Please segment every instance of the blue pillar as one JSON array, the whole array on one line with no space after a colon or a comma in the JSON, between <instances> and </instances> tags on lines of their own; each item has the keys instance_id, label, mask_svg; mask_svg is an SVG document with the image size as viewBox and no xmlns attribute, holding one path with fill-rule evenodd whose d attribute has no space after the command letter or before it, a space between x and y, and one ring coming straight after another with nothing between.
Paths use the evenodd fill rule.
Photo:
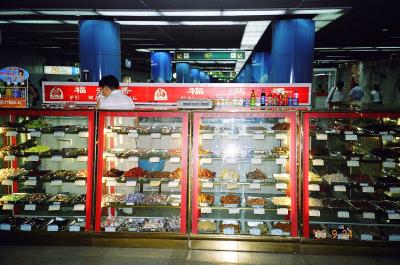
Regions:
<instances>
[{"instance_id":1,"label":"blue pillar","mask_svg":"<svg viewBox=\"0 0 400 265\"><path fill-rule=\"evenodd\" d=\"M100 80L104 75L114 75L121 81L121 59L120 36L119 24L112 21L98 20L81 20L79 23L80 47L79 51L80 53L80 59L81 73L85 70L89 70L89 81L95 82Z\"/></svg>"},{"instance_id":2,"label":"blue pillar","mask_svg":"<svg viewBox=\"0 0 400 265\"><path fill-rule=\"evenodd\" d=\"M200 83L206 83L206 73L204 71L200 71L200 75L199 73L200 77Z\"/></svg>"},{"instance_id":3,"label":"blue pillar","mask_svg":"<svg viewBox=\"0 0 400 265\"><path fill-rule=\"evenodd\" d=\"M252 57L252 71L253 81L256 83L268 83L269 81L268 75L270 64L270 53L266 52L255 52Z\"/></svg>"},{"instance_id":4,"label":"blue pillar","mask_svg":"<svg viewBox=\"0 0 400 265\"><path fill-rule=\"evenodd\" d=\"M244 73L244 69L242 69L241 73L240 71L236 78L236 83L244 83L244 78L245 80Z\"/></svg>"},{"instance_id":5,"label":"blue pillar","mask_svg":"<svg viewBox=\"0 0 400 265\"><path fill-rule=\"evenodd\" d=\"M314 55L314 48L315 26L314 21L310 19L290 19L286 20L279 20L274 24L272 42L271 59L270 76L270 82L275 83L308 83L312 81L312 71Z\"/></svg>"},{"instance_id":6,"label":"blue pillar","mask_svg":"<svg viewBox=\"0 0 400 265\"><path fill-rule=\"evenodd\" d=\"M244 76L243 79L243 83L250 83L254 82L252 80L252 67L250 63L246 63L248 64L245 64L243 71Z\"/></svg>"},{"instance_id":7,"label":"blue pillar","mask_svg":"<svg viewBox=\"0 0 400 265\"><path fill-rule=\"evenodd\" d=\"M168 52L157 51L159 52L151 52L151 77L154 82L162 83L166 83L171 81L172 77L172 67L171 54Z\"/></svg>"},{"instance_id":8,"label":"blue pillar","mask_svg":"<svg viewBox=\"0 0 400 265\"><path fill-rule=\"evenodd\" d=\"M176 79L177 83L189 83L191 82L190 75L190 67L189 63L177 63L176 66Z\"/></svg>"},{"instance_id":9,"label":"blue pillar","mask_svg":"<svg viewBox=\"0 0 400 265\"><path fill-rule=\"evenodd\" d=\"M192 83L200 83L200 73L199 69L194 68L193 67L190 71Z\"/></svg>"}]
</instances>

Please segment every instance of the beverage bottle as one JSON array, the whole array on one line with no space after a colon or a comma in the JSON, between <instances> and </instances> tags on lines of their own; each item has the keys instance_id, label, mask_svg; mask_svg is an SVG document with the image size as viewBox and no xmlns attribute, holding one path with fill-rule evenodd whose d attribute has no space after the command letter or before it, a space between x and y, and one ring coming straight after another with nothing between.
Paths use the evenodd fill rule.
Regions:
<instances>
[{"instance_id":1,"label":"beverage bottle","mask_svg":"<svg viewBox=\"0 0 400 265\"><path fill-rule=\"evenodd\" d=\"M266 104L266 96L264 88L261 93L260 100L260 106L265 106Z\"/></svg>"},{"instance_id":2,"label":"beverage bottle","mask_svg":"<svg viewBox=\"0 0 400 265\"><path fill-rule=\"evenodd\" d=\"M298 106L298 99L299 95L297 89L294 93L293 100L293 106Z\"/></svg>"},{"instance_id":3,"label":"beverage bottle","mask_svg":"<svg viewBox=\"0 0 400 265\"><path fill-rule=\"evenodd\" d=\"M269 93L267 99L266 105L271 106L272 104L272 97L271 93Z\"/></svg>"},{"instance_id":4,"label":"beverage bottle","mask_svg":"<svg viewBox=\"0 0 400 265\"><path fill-rule=\"evenodd\" d=\"M250 100L250 107L254 107L256 102L256 98L254 90L252 90Z\"/></svg>"},{"instance_id":5,"label":"beverage bottle","mask_svg":"<svg viewBox=\"0 0 400 265\"><path fill-rule=\"evenodd\" d=\"M12 91L12 97L16 98L20 98L21 96L21 92L18 87L14 87Z\"/></svg>"},{"instance_id":6,"label":"beverage bottle","mask_svg":"<svg viewBox=\"0 0 400 265\"><path fill-rule=\"evenodd\" d=\"M288 106L292 106L292 98L290 95L288 98Z\"/></svg>"}]
</instances>

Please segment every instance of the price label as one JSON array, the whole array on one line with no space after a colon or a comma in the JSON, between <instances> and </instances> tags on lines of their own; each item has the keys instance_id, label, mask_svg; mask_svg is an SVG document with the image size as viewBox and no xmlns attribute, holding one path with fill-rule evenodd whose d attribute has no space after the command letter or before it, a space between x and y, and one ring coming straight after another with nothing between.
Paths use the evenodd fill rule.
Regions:
<instances>
[{"instance_id":1,"label":"price label","mask_svg":"<svg viewBox=\"0 0 400 265\"><path fill-rule=\"evenodd\" d=\"M61 138L65 137L65 132L63 131L55 131L54 133L54 137L61 137Z\"/></svg>"},{"instance_id":2,"label":"price label","mask_svg":"<svg viewBox=\"0 0 400 265\"><path fill-rule=\"evenodd\" d=\"M323 134L317 133L316 136L316 140L320 140L320 141L324 140L324 141L328 139L328 138L327 134Z\"/></svg>"},{"instance_id":3,"label":"price label","mask_svg":"<svg viewBox=\"0 0 400 265\"><path fill-rule=\"evenodd\" d=\"M62 180L54 180L50 182L50 186L61 186L62 184Z\"/></svg>"},{"instance_id":4,"label":"price label","mask_svg":"<svg viewBox=\"0 0 400 265\"><path fill-rule=\"evenodd\" d=\"M212 158L202 158L201 157L200 162L201 165L206 164L212 164L213 161Z\"/></svg>"},{"instance_id":5,"label":"price label","mask_svg":"<svg viewBox=\"0 0 400 265\"><path fill-rule=\"evenodd\" d=\"M238 189L238 184L236 183L227 183L226 186L227 189L230 190L234 189Z\"/></svg>"},{"instance_id":6,"label":"price label","mask_svg":"<svg viewBox=\"0 0 400 265\"><path fill-rule=\"evenodd\" d=\"M51 161L57 162L61 162L63 158L62 156L56 155L51 157Z\"/></svg>"},{"instance_id":7,"label":"price label","mask_svg":"<svg viewBox=\"0 0 400 265\"><path fill-rule=\"evenodd\" d=\"M374 187L368 186L364 186L366 187L362 187L362 192L367 193L374 193Z\"/></svg>"},{"instance_id":8,"label":"price label","mask_svg":"<svg viewBox=\"0 0 400 265\"><path fill-rule=\"evenodd\" d=\"M57 225L48 225L47 230L49 232L58 232L59 229Z\"/></svg>"},{"instance_id":9,"label":"price label","mask_svg":"<svg viewBox=\"0 0 400 265\"><path fill-rule=\"evenodd\" d=\"M277 211L277 215L288 215L288 209L286 208L278 208Z\"/></svg>"},{"instance_id":10,"label":"price label","mask_svg":"<svg viewBox=\"0 0 400 265\"><path fill-rule=\"evenodd\" d=\"M391 161L384 161L383 163L382 161L382 166L385 168L395 168L396 165L395 162Z\"/></svg>"},{"instance_id":11,"label":"price label","mask_svg":"<svg viewBox=\"0 0 400 265\"><path fill-rule=\"evenodd\" d=\"M240 212L239 208L229 208L228 211L229 214L239 214Z\"/></svg>"},{"instance_id":12,"label":"price label","mask_svg":"<svg viewBox=\"0 0 400 265\"><path fill-rule=\"evenodd\" d=\"M252 235L260 236L261 234L261 232L259 228L250 228L249 230L249 234Z\"/></svg>"},{"instance_id":13,"label":"price label","mask_svg":"<svg viewBox=\"0 0 400 265\"><path fill-rule=\"evenodd\" d=\"M132 157L128 157L128 161L131 162L138 162L139 158L135 156L130 156Z\"/></svg>"},{"instance_id":14,"label":"price label","mask_svg":"<svg viewBox=\"0 0 400 265\"><path fill-rule=\"evenodd\" d=\"M34 204L27 204L24 206L24 210L27 211L35 211L36 209L36 205Z\"/></svg>"},{"instance_id":15,"label":"price label","mask_svg":"<svg viewBox=\"0 0 400 265\"><path fill-rule=\"evenodd\" d=\"M150 187L159 187L161 185L161 181L150 181Z\"/></svg>"},{"instance_id":16,"label":"price label","mask_svg":"<svg viewBox=\"0 0 400 265\"><path fill-rule=\"evenodd\" d=\"M139 132L135 129L131 129L127 132L132 133L136 133Z\"/></svg>"},{"instance_id":17,"label":"price label","mask_svg":"<svg viewBox=\"0 0 400 265\"><path fill-rule=\"evenodd\" d=\"M116 232L116 227L112 226L107 226L109 227L105 227L105 232Z\"/></svg>"},{"instance_id":18,"label":"price label","mask_svg":"<svg viewBox=\"0 0 400 265\"><path fill-rule=\"evenodd\" d=\"M8 186L12 186L13 185L13 181L8 179L6 179L2 181L1 184L1 185Z\"/></svg>"},{"instance_id":19,"label":"price label","mask_svg":"<svg viewBox=\"0 0 400 265\"><path fill-rule=\"evenodd\" d=\"M223 229L223 234L228 235L234 235L234 228L232 227L227 227Z\"/></svg>"},{"instance_id":20,"label":"price label","mask_svg":"<svg viewBox=\"0 0 400 265\"><path fill-rule=\"evenodd\" d=\"M150 163L159 163L160 161L160 157L150 157L149 160Z\"/></svg>"},{"instance_id":21,"label":"price label","mask_svg":"<svg viewBox=\"0 0 400 265\"><path fill-rule=\"evenodd\" d=\"M357 141L357 135L353 134L346 134L345 136L345 140L348 141Z\"/></svg>"},{"instance_id":22,"label":"price label","mask_svg":"<svg viewBox=\"0 0 400 265\"><path fill-rule=\"evenodd\" d=\"M251 183L249 188L252 190L260 190L261 188L261 184L259 183Z\"/></svg>"},{"instance_id":23,"label":"price label","mask_svg":"<svg viewBox=\"0 0 400 265\"><path fill-rule=\"evenodd\" d=\"M171 162L169 163L180 163L181 161L180 157L171 157L169 161Z\"/></svg>"},{"instance_id":24,"label":"price label","mask_svg":"<svg viewBox=\"0 0 400 265\"><path fill-rule=\"evenodd\" d=\"M279 140L283 140L287 138L287 135L282 133L277 134L275 135L275 139Z\"/></svg>"},{"instance_id":25,"label":"price label","mask_svg":"<svg viewBox=\"0 0 400 265\"><path fill-rule=\"evenodd\" d=\"M393 141L394 139L393 135L391 135L385 134L387 135L383 135L381 136L383 141Z\"/></svg>"},{"instance_id":26,"label":"price label","mask_svg":"<svg viewBox=\"0 0 400 265\"><path fill-rule=\"evenodd\" d=\"M388 213L388 219L393 220L399 220L400 218L400 214L398 213Z\"/></svg>"},{"instance_id":27,"label":"price label","mask_svg":"<svg viewBox=\"0 0 400 265\"><path fill-rule=\"evenodd\" d=\"M88 156L78 156L76 161L81 162L87 162L88 160Z\"/></svg>"},{"instance_id":28,"label":"price label","mask_svg":"<svg viewBox=\"0 0 400 265\"><path fill-rule=\"evenodd\" d=\"M212 189L214 186L215 185L211 182L203 182L202 184L202 188L208 189Z\"/></svg>"},{"instance_id":29,"label":"price label","mask_svg":"<svg viewBox=\"0 0 400 265\"><path fill-rule=\"evenodd\" d=\"M359 167L359 161L355 160L349 160L351 161L347 161L347 166L350 167Z\"/></svg>"},{"instance_id":30,"label":"price label","mask_svg":"<svg viewBox=\"0 0 400 265\"><path fill-rule=\"evenodd\" d=\"M115 132L107 132L106 136L107 134L107 137L117 137L117 133Z\"/></svg>"},{"instance_id":31,"label":"price label","mask_svg":"<svg viewBox=\"0 0 400 265\"><path fill-rule=\"evenodd\" d=\"M265 209L263 208L254 208L254 215L264 215L265 213Z\"/></svg>"},{"instance_id":32,"label":"price label","mask_svg":"<svg viewBox=\"0 0 400 265\"><path fill-rule=\"evenodd\" d=\"M2 209L5 210L13 210L14 206L14 204L11 204L8 203L4 204Z\"/></svg>"},{"instance_id":33,"label":"price label","mask_svg":"<svg viewBox=\"0 0 400 265\"><path fill-rule=\"evenodd\" d=\"M338 218L349 218L349 212L347 211L339 211L337 212Z\"/></svg>"},{"instance_id":34,"label":"price label","mask_svg":"<svg viewBox=\"0 0 400 265\"><path fill-rule=\"evenodd\" d=\"M213 140L214 138L213 134L203 134L202 137L203 140Z\"/></svg>"},{"instance_id":35,"label":"price label","mask_svg":"<svg viewBox=\"0 0 400 265\"><path fill-rule=\"evenodd\" d=\"M239 140L239 134L230 134L228 137L228 139L233 140Z\"/></svg>"},{"instance_id":36,"label":"price label","mask_svg":"<svg viewBox=\"0 0 400 265\"><path fill-rule=\"evenodd\" d=\"M37 155L31 155L27 157L28 161L34 162L39 161L39 156Z\"/></svg>"},{"instance_id":37,"label":"price label","mask_svg":"<svg viewBox=\"0 0 400 265\"><path fill-rule=\"evenodd\" d=\"M161 137L161 133L151 133L151 135L150 135L152 139L160 139Z\"/></svg>"},{"instance_id":38,"label":"price label","mask_svg":"<svg viewBox=\"0 0 400 265\"><path fill-rule=\"evenodd\" d=\"M25 186L36 186L37 181L35 180L28 180L24 182Z\"/></svg>"},{"instance_id":39,"label":"price label","mask_svg":"<svg viewBox=\"0 0 400 265\"><path fill-rule=\"evenodd\" d=\"M208 205L208 203L201 202L199 203L200 207L207 207Z\"/></svg>"},{"instance_id":40,"label":"price label","mask_svg":"<svg viewBox=\"0 0 400 265\"><path fill-rule=\"evenodd\" d=\"M235 158L227 158L226 161L227 164L236 164L237 163L237 159Z\"/></svg>"},{"instance_id":41,"label":"price label","mask_svg":"<svg viewBox=\"0 0 400 265\"><path fill-rule=\"evenodd\" d=\"M108 187L113 187L117 186L117 181L115 180L107 180L106 185Z\"/></svg>"},{"instance_id":42,"label":"price label","mask_svg":"<svg viewBox=\"0 0 400 265\"><path fill-rule=\"evenodd\" d=\"M83 138L88 138L89 136L89 132L85 131L80 132L78 133L78 137Z\"/></svg>"},{"instance_id":43,"label":"price label","mask_svg":"<svg viewBox=\"0 0 400 265\"><path fill-rule=\"evenodd\" d=\"M74 183L74 185L79 186L86 186L86 181L84 180L76 180Z\"/></svg>"},{"instance_id":44,"label":"price label","mask_svg":"<svg viewBox=\"0 0 400 265\"><path fill-rule=\"evenodd\" d=\"M258 165L262 164L262 159L260 158L252 158L251 160L251 164Z\"/></svg>"},{"instance_id":45,"label":"price label","mask_svg":"<svg viewBox=\"0 0 400 265\"><path fill-rule=\"evenodd\" d=\"M313 166L324 166L324 160L320 159L313 159L312 162Z\"/></svg>"},{"instance_id":46,"label":"price label","mask_svg":"<svg viewBox=\"0 0 400 265\"><path fill-rule=\"evenodd\" d=\"M29 133L30 137L37 137L35 138L41 137L41 132L39 131L33 131Z\"/></svg>"},{"instance_id":47,"label":"price label","mask_svg":"<svg viewBox=\"0 0 400 265\"><path fill-rule=\"evenodd\" d=\"M369 234L361 234L361 240L364 241L372 241L373 240L373 236Z\"/></svg>"},{"instance_id":48,"label":"price label","mask_svg":"<svg viewBox=\"0 0 400 265\"><path fill-rule=\"evenodd\" d=\"M271 231L271 235L276 236L282 236L283 235L283 231L280 229L272 229Z\"/></svg>"},{"instance_id":49,"label":"price label","mask_svg":"<svg viewBox=\"0 0 400 265\"><path fill-rule=\"evenodd\" d=\"M394 235L389 235L389 241L400 241L400 235L396 234L392 234Z\"/></svg>"},{"instance_id":50,"label":"price label","mask_svg":"<svg viewBox=\"0 0 400 265\"><path fill-rule=\"evenodd\" d=\"M276 164L279 165L283 165L287 163L287 159L285 158L280 158L276 159Z\"/></svg>"},{"instance_id":51,"label":"price label","mask_svg":"<svg viewBox=\"0 0 400 265\"><path fill-rule=\"evenodd\" d=\"M107 162L114 162L118 160L116 156L108 156L106 159Z\"/></svg>"},{"instance_id":52,"label":"price label","mask_svg":"<svg viewBox=\"0 0 400 265\"><path fill-rule=\"evenodd\" d=\"M136 187L137 183L136 181L131 180L127 180L126 183L126 187Z\"/></svg>"},{"instance_id":53,"label":"price label","mask_svg":"<svg viewBox=\"0 0 400 265\"><path fill-rule=\"evenodd\" d=\"M48 211L59 211L61 207L60 208L60 204L53 204L49 206Z\"/></svg>"},{"instance_id":54,"label":"price label","mask_svg":"<svg viewBox=\"0 0 400 265\"><path fill-rule=\"evenodd\" d=\"M389 190L391 193L400 193L400 187L390 187Z\"/></svg>"},{"instance_id":55,"label":"price label","mask_svg":"<svg viewBox=\"0 0 400 265\"><path fill-rule=\"evenodd\" d=\"M182 136L181 133L172 133L171 136L172 139L181 139Z\"/></svg>"},{"instance_id":56,"label":"price label","mask_svg":"<svg viewBox=\"0 0 400 265\"><path fill-rule=\"evenodd\" d=\"M8 155L4 156L4 161L13 161L17 158L13 155Z\"/></svg>"},{"instance_id":57,"label":"price label","mask_svg":"<svg viewBox=\"0 0 400 265\"><path fill-rule=\"evenodd\" d=\"M337 192L346 192L346 186L342 185L335 185L334 187L334 191Z\"/></svg>"},{"instance_id":58,"label":"price label","mask_svg":"<svg viewBox=\"0 0 400 265\"><path fill-rule=\"evenodd\" d=\"M17 136L17 132L15 131L7 131L6 134L7 137L13 137Z\"/></svg>"},{"instance_id":59,"label":"price label","mask_svg":"<svg viewBox=\"0 0 400 265\"><path fill-rule=\"evenodd\" d=\"M318 210L309 210L309 216L312 217L320 217L320 211Z\"/></svg>"},{"instance_id":60,"label":"price label","mask_svg":"<svg viewBox=\"0 0 400 265\"><path fill-rule=\"evenodd\" d=\"M83 204L75 204L73 208L74 211L84 211L85 209L85 205Z\"/></svg>"},{"instance_id":61,"label":"price label","mask_svg":"<svg viewBox=\"0 0 400 265\"><path fill-rule=\"evenodd\" d=\"M353 131L344 131L345 136L346 135L350 135L354 134Z\"/></svg>"},{"instance_id":62,"label":"price label","mask_svg":"<svg viewBox=\"0 0 400 265\"><path fill-rule=\"evenodd\" d=\"M0 230L10 231L11 230L11 226L12 225L3 223L1 224L0 225Z\"/></svg>"},{"instance_id":63,"label":"price label","mask_svg":"<svg viewBox=\"0 0 400 265\"><path fill-rule=\"evenodd\" d=\"M23 224L20 226L20 230L23 231L31 231L32 230L32 226L29 224Z\"/></svg>"},{"instance_id":64,"label":"price label","mask_svg":"<svg viewBox=\"0 0 400 265\"><path fill-rule=\"evenodd\" d=\"M309 184L308 188L309 186L309 191L320 191L320 185L316 184Z\"/></svg>"},{"instance_id":65,"label":"price label","mask_svg":"<svg viewBox=\"0 0 400 265\"><path fill-rule=\"evenodd\" d=\"M204 214L211 214L212 212L212 208L208 207L201 207L201 213Z\"/></svg>"},{"instance_id":66,"label":"price label","mask_svg":"<svg viewBox=\"0 0 400 265\"><path fill-rule=\"evenodd\" d=\"M128 138L138 138L138 136L139 136L137 132L129 132L128 134Z\"/></svg>"},{"instance_id":67,"label":"price label","mask_svg":"<svg viewBox=\"0 0 400 265\"><path fill-rule=\"evenodd\" d=\"M286 183L276 183L276 189L281 190L286 190L288 187Z\"/></svg>"},{"instance_id":68,"label":"price label","mask_svg":"<svg viewBox=\"0 0 400 265\"><path fill-rule=\"evenodd\" d=\"M375 219L375 213L373 212L363 212L363 218L366 219Z\"/></svg>"},{"instance_id":69,"label":"price label","mask_svg":"<svg viewBox=\"0 0 400 265\"><path fill-rule=\"evenodd\" d=\"M265 135L263 134L254 134L253 137L254 140L264 140L265 139Z\"/></svg>"},{"instance_id":70,"label":"price label","mask_svg":"<svg viewBox=\"0 0 400 265\"><path fill-rule=\"evenodd\" d=\"M80 226L78 225L73 225L69 226L69 232L80 232Z\"/></svg>"},{"instance_id":71,"label":"price label","mask_svg":"<svg viewBox=\"0 0 400 265\"><path fill-rule=\"evenodd\" d=\"M176 188L179 187L180 182L178 181L171 181L168 183L168 187L172 188Z\"/></svg>"}]
</instances>

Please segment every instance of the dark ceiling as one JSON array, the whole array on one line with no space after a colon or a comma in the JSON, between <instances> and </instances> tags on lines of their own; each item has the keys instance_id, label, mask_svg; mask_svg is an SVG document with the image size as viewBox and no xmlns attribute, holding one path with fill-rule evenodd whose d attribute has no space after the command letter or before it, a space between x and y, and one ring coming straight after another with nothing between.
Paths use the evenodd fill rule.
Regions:
<instances>
[{"instance_id":1,"label":"dark ceiling","mask_svg":"<svg viewBox=\"0 0 400 265\"><path fill-rule=\"evenodd\" d=\"M400 0L339 0L335 1L329 0L198 0L143 0L139 1L131 0L119 0L107 1L103 0L35 1L27 0L17 1L0 1L0 10L18 9L23 10L58 9L86 9L90 10L109 9L171 10L188 9L247 9L252 10L280 8L327 8L342 7L347 9L344 15L321 29L316 33L315 58L317 62L356 60L390 56L400 51L400 20L398 16ZM179 25L157 26L133 26L121 25L121 38L122 56L133 60L135 67L142 69L149 69L149 53L139 52L135 49L155 48L159 49L176 48L239 48L245 27L245 25L213 26L187 26ZM79 53L79 42L78 25L74 24L41 25L8 23L0 25L2 41L0 45L0 50L24 51L46 57L59 56L64 56L78 61ZM225 21L276 20L277 16L237 16L233 17L113 17L119 20L215 21L221 20ZM79 20L86 17L34 14L13 16L7 15L0 15L0 20L31 19ZM255 49L264 50L270 48L271 29L270 25ZM397 50L385 48L372 49L372 47L397 47ZM291 15L278 18L295 17ZM233 68L234 64L224 66ZM359 47L370 47L366 50ZM317 49L319 48L335 48L333 49ZM348 47L358 47L353 49Z\"/></svg>"}]
</instances>

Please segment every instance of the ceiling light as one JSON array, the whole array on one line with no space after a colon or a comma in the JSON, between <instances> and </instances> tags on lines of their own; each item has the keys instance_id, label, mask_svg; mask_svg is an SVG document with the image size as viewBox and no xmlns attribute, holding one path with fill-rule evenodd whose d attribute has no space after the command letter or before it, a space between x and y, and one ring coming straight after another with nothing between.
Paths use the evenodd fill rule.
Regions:
<instances>
[{"instance_id":1,"label":"ceiling light","mask_svg":"<svg viewBox=\"0 0 400 265\"><path fill-rule=\"evenodd\" d=\"M170 22L166 21L118 21L116 22L122 25L154 25L170 25Z\"/></svg>"},{"instance_id":2,"label":"ceiling light","mask_svg":"<svg viewBox=\"0 0 400 265\"><path fill-rule=\"evenodd\" d=\"M0 20L0 24L4 24L11 23L9 21Z\"/></svg>"},{"instance_id":3,"label":"ceiling light","mask_svg":"<svg viewBox=\"0 0 400 265\"><path fill-rule=\"evenodd\" d=\"M34 10L37 12L43 15L55 15L78 16L93 16L98 15L98 13L94 11L88 10Z\"/></svg>"},{"instance_id":4,"label":"ceiling light","mask_svg":"<svg viewBox=\"0 0 400 265\"><path fill-rule=\"evenodd\" d=\"M57 20L9 20L14 23L25 24L62 24L62 22Z\"/></svg>"},{"instance_id":5,"label":"ceiling light","mask_svg":"<svg viewBox=\"0 0 400 265\"><path fill-rule=\"evenodd\" d=\"M63 20L64 23L69 24L78 25L79 23L79 21L77 20Z\"/></svg>"},{"instance_id":6,"label":"ceiling light","mask_svg":"<svg viewBox=\"0 0 400 265\"><path fill-rule=\"evenodd\" d=\"M121 37L122 40L138 40L151 41L156 39L150 38L141 38L127 37Z\"/></svg>"},{"instance_id":7,"label":"ceiling light","mask_svg":"<svg viewBox=\"0 0 400 265\"><path fill-rule=\"evenodd\" d=\"M343 11L343 9L339 9L334 8L330 9L301 9L289 10L290 14L297 14L301 15L314 14L325 14L338 13Z\"/></svg>"},{"instance_id":8,"label":"ceiling light","mask_svg":"<svg viewBox=\"0 0 400 265\"><path fill-rule=\"evenodd\" d=\"M140 16L138 17L147 16L160 16L160 13L157 11L139 10L128 10L130 11L122 10L95 10L100 14L106 16Z\"/></svg>"},{"instance_id":9,"label":"ceiling light","mask_svg":"<svg viewBox=\"0 0 400 265\"><path fill-rule=\"evenodd\" d=\"M36 14L32 11L28 10L2 10L4 11L0 11L0 14L1 16L6 15L32 15Z\"/></svg>"},{"instance_id":10,"label":"ceiling light","mask_svg":"<svg viewBox=\"0 0 400 265\"><path fill-rule=\"evenodd\" d=\"M151 52L149 50L145 49L136 49L137 52L148 52L146 53Z\"/></svg>"},{"instance_id":11,"label":"ceiling light","mask_svg":"<svg viewBox=\"0 0 400 265\"><path fill-rule=\"evenodd\" d=\"M349 49L372 49L376 47L343 47L342 49L348 50Z\"/></svg>"},{"instance_id":12,"label":"ceiling light","mask_svg":"<svg viewBox=\"0 0 400 265\"><path fill-rule=\"evenodd\" d=\"M156 43L146 43L148 44L144 43L139 43L137 44L130 44L128 45L135 46L161 46L166 44Z\"/></svg>"},{"instance_id":13,"label":"ceiling light","mask_svg":"<svg viewBox=\"0 0 400 265\"><path fill-rule=\"evenodd\" d=\"M275 10L271 9L272 10L223 10L222 13L223 16L266 16L271 15L269 16L276 15L282 15L286 13L286 10L279 9Z\"/></svg>"},{"instance_id":14,"label":"ceiling light","mask_svg":"<svg viewBox=\"0 0 400 265\"><path fill-rule=\"evenodd\" d=\"M400 49L400 46L379 46L381 47L377 47L375 48L382 49Z\"/></svg>"},{"instance_id":15,"label":"ceiling light","mask_svg":"<svg viewBox=\"0 0 400 265\"><path fill-rule=\"evenodd\" d=\"M341 48L338 47L318 47L314 49L318 50L337 50Z\"/></svg>"},{"instance_id":16,"label":"ceiling light","mask_svg":"<svg viewBox=\"0 0 400 265\"><path fill-rule=\"evenodd\" d=\"M207 25L244 25L247 23L243 21L183 21L178 23L180 25L190 25L195 26L200 25L198 26Z\"/></svg>"},{"instance_id":17,"label":"ceiling light","mask_svg":"<svg viewBox=\"0 0 400 265\"><path fill-rule=\"evenodd\" d=\"M168 11L170 10L166 11L160 11L161 15L166 16L209 16L219 16L221 15L221 11L219 10L176 10Z\"/></svg>"}]
</instances>

